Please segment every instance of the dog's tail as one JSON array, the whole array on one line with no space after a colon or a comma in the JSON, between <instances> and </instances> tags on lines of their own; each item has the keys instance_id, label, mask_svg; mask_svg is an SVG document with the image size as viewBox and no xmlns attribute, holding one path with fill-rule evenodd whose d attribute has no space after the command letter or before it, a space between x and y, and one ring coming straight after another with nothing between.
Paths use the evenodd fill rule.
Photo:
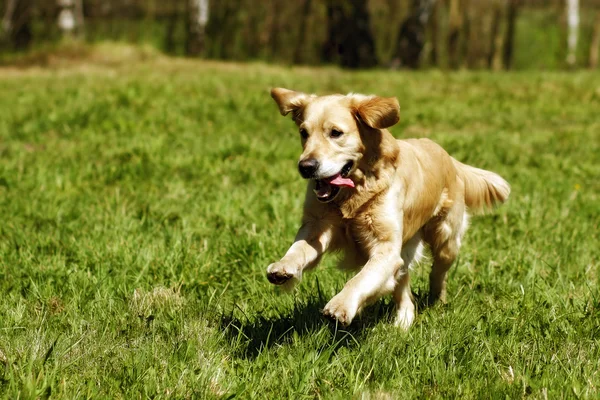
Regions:
<instances>
[{"instance_id":1,"label":"dog's tail","mask_svg":"<svg viewBox=\"0 0 600 400\"><path fill-rule=\"evenodd\" d=\"M502 204L508 199L511 189L509 184L500 176L493 172L477 168L461 163L453 158L454 164L457 170L459 177L461 177L465 186L465 203L471 212L476 213L482 213L493 208L496 205Z\"/></svg>"}]
</instances>

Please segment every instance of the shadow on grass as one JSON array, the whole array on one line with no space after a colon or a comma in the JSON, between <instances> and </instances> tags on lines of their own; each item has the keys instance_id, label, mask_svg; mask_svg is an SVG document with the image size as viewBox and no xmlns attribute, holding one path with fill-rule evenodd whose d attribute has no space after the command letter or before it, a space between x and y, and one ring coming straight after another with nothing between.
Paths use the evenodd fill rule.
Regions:
<instances>
[{"instance_id":1,"label":"shadow on grass","mask_svg":"<svg viewBox=\"0 0 600 400\"><path fill-rule=\"evenodd\" d=\"M296 303L293 309L284 314L266 317L260 314L252 318L242 313L241 317L236 316L233 311L228 315L222 315L220 319L220 327L225 333L226 338L236 350L237 355L242 358L253 359L266 349L291 343L294 338L317 334L324 329L328 330L331 336L330 343L334 343L334 348L345 347L352 347L360 344L368 334L371 328L381 322L392 324L395 313L395 304L389 299L383 299L368 307L357 317L349 327L342 327L322 316L322 310L327 301L318 296L313 296L305 303ZM431 306L427 300L427 293L413 293L418 312L422 312Z\"/></svg>"}]
</instances>

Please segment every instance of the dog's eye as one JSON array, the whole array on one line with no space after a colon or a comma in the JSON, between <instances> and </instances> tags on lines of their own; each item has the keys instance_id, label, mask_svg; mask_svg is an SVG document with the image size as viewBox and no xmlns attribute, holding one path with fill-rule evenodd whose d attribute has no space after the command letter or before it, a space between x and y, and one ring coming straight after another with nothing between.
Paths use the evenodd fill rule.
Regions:
<instances>
[{"instance_id":1,"label":"dog's eye","mask_svg":"<svg viewBox=\"0 0 600 400\"><path fill-rule=\"evenodd\" d=\"M308 137L308 131L307 133L306 129L303 128L299 130L300 134L303 139L307 139Z\"/></svg>"},{"instance_id":2,"label":"dog's eye","mask_svg":"<svg viewBox=\"0 0 600 400\"><path fill-rule=\"evenodd\" d=\"M343 136L343 132L336 129L332 129L331 133L331 137L336 138L341 136L342 134Z\"/></svg>"}]
</instances>

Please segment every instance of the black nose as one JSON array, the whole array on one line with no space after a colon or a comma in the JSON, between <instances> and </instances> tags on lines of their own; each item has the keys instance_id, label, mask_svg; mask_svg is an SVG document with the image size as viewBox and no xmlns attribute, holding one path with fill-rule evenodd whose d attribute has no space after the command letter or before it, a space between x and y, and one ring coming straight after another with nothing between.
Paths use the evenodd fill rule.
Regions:
<instances>
[{"instance_id":1,"label":"black nose","mask_svg":"<svg viewBox=\"0 0 600 400\"><path fill-rule=\"evenodd\" d=\"M298 165L299 171L303 178L308 179L313 177L318 168L319 164L317 160L315 159L308 159L300 161Z\"/></svg>"}]
</instances>

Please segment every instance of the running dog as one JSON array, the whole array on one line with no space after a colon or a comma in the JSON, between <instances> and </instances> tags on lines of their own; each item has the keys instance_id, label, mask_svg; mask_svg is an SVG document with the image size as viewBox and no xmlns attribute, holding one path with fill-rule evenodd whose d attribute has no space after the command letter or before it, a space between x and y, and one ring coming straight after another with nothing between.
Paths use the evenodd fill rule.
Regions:
<instances>
[{"instance_id":1,"label":"running dog","mask_svg":"<svg viewBox=\"0 0 600 400\"><path fill-rule=\"evenodd\" d=\"M396 307L395 325L408 330L415 318L415 309L409 283L409 270L421 257L426 244L430 249L433 261L430 279L429 301L445 301L447 272L457 257L467 227L470 213L480 213L506 201L510 192L510 185L498 174L463 164L453 158L440 146L428 139L396 140L387 129L399 121L400 108L397 99L355 94L318 96L276 87L270 92L283 116L290 114L298 127L303 149L298 165L301 176L308 180L302 223L293 244L281 260L268 266L267 277L271 283L289 288L301 280L303 272L315 267L326 251L342 251L344 255L339 266L360 271L325 306L323 314L345 326L367 305L392 292Z\"/></svg>"}]
</instances>

